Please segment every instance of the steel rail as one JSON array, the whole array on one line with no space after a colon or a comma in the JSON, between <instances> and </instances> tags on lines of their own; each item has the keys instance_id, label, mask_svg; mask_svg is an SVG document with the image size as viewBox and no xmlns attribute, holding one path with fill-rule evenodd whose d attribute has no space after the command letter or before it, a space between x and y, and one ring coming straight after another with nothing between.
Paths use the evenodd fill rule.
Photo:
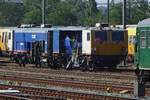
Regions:
<instances>
[{"instance_id":1,"label":"steel rail","mask_svg":"<svg viewBox=\"0 0 150 100\"><path fill-rule=\"evenodd\" d=\"M66 91L51 90L40 88L25 87L19 86L12 86L4 85L0 85L0 89L3 88L11 88L16 89L20 91L22 93L28 94L29 93L30 95L39 96L48 96L55 97L63 99L71 99L80 100L78 99L87 100L134 100L134 97L130 95L126 95L126 96L114 94L109 95L108 93L108 95L99 93L100 94L94 94L93 92L93 94L78 92L79 93L75 92L70 92L66 90Z\"/></svg>"}]
</instances>

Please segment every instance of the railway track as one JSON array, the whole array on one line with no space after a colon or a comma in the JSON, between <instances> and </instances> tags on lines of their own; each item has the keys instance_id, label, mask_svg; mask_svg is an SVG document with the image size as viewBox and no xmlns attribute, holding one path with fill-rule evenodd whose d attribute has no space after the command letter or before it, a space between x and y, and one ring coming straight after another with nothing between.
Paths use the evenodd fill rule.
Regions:
<instances>
[{"instance_id":1,"label":"railway track","mask_svg":"<svg viewBox=\"0 0 150 100\"><path fill-rule=\"evenodd\" d=\"M112 76L106 75L108 76L104 75L98 75L100 76L96 78L96 77L92 75L90 76L83 76L71 75L67 74L69 75L56 74L40 73L30 72L20 71L6 70L2 70L1 68L0 73L0 75L3 76L22 76L22 77L26 76L31 77L31 76L35 78L39 78L50 79L65 80L67 79L68 80L73 81L88 82L97 83L97 84L101 81L107 82L108 83L110 82L119 83L123 85L128 83L131 84L135 81L133 79L131 80L122 80L122 77L120 76L114 75L116 76L110 75Z\"/></svg>"},{"instance_id":2,"label":"railway track","mask_svg":"<svg viewBox=\"0 0 150 100\"><path fill-rule=\"evenodd\" d=\"M110 88L110 91L113 93L119 93L119 92L124 90L128 90L128 93L133 94L133 84L127 84L122 86L122 84L116 83L108 83L101 81L102 82L98 84L94 83L81 82L77 81L68 81L67 79L63 80L51 79L45 80L47 79L36 78L32 76L29 77L25 76L20 76L16 77L14 74L14 76L10 75L12 76L0 76L0 80L6 80L10 81L13 86L13 82L15 82L19 84L21 84L25 83L25 84L29 83L38 84L47 88L48 87L54 86L57 87L63 87L67 88L78 89L94 91L105 91L106 93L107 88Z\"/></svg>"},{"instance_id":3,"label":"railway track","mask_svg":"<svg viewBox=\"0 0 150 100\"><path fill-rule=\"evenodd\" d=\"M67 78L73 80L71 79L76 79L80 80L89 81L98 82L100 80L109 80L107 81L112 80L110 81L114 80L116 82L120 82L125 81L131 83L133 83L134 80L136 80L136 77L134 73L130 73L114 72L101 72L97 73L91 72L83 72L75 70L74 71L58 70L54 70L46 68L41 68L25 67L26 68L22 67L18 67L11 65L7 66L0 66L1 71L15 71L25 73L34 73L32 74L37 73L39 74L39 77L43 75L47 76L47 77L51 76L49 77L62 78ZM121 78L125 78L124 80Z\"/></svg>"},{"instance_id":4,"label":"railway track","mask_svg":"<svg viewBox=\"0 0 150 100\"><path fill-rule=\"evenodd\" d=\"M69 81L67 77L64 77L64 78L60 80L60 79L54 77L52 80L52 78L48 79L44 77L46 76L47 78L47 74L43 74L45 75L39 77L40 74L39 73L35 73L29 72L25 73L20 71L12 71L4 70L2 71L1 69L0 74L0 79L3 80L7 80L13 82L24 83L22 82L28 83L26 82L31 83L47 84L46 87L48 87L47 85L51 86L64 87L68 88L69 87L73 89L80 89L88 91L90 90L90 92L95 91L100 91L107 92L107 88L110 88L109 93L111 90L111 93L118 93L124 90L128 90L128 94L133 94L133 91L132 84L128 83L124 83L124 87L123 85L122 87L123 83L116 82L116 84L113 84L115 83L110 81L108 82L102 80L100 81L99 79L99 83L93 83L95 82L90 83L78 81L79 80L75 80Z\"/></svg>"},{"instance_id":5,"label":"railway track","mask_svg":"<svg viewBox=\"0 0 150 100\"><path fill-rule=\"evenodd\" d=\"M0 80L12 82L17 83L21 83L21 85L18 84L17 86L13 84L9 85L9 88L17 89L23 87L34 88L38 89L40 86L37 87L32 84L42 84L43 87L40 88L45 89L49 87L54 87L59 88L59 89L63 87L63 90L68 89L72 90L71 91L76 90L84 91L85 92L80 94L86 98L78 97L84 100L93 100L91 99L98 100L127 100L129 96L125 97L116 96L108 95L107 94L111 94L116 93L120 95L122 95L120 93L125 90L127 90L124 94L133 95L133 84L135 79L137 79L134 72L133 74L133 71L118 71L112 72L114 71L109 71L91 72L84 72L76 70L71 71L61 70L54 70L47 68L36 68L31 65L24 67L17 67L19 66L13 63L9 63L4 66L4 64L0 66ZM66 97L73 98L75 98L79 96L73 97L72 94L68 94ZM22 85L22 84L31 83L32 87ZM24 93L32 93L32 90L31 92L29 88L27 92L21 92ZM61 96L60 93L58 97L61 97L61 98L65 97L65 93ZM79 95L80 93L77 91L73 92ZM100 93L100 92L102 92L106 93L105 95ZM3 83L1 88L5 87ZM95 93L96 91L96 95L91 94L91 93ZM90 93L86 93L86 91L90 91ZM91 95L90 98L87 98L88 97L90 96L87 95ZM61 90L57 90L58 93ZM71 92L69 91L66 93L70 93ZM46 96L51 96L49 95L43 95ZM97 95L99 93L102 95ZM53 96L56 97L58 96Z\"/></svg>"},{"instance_id":6,"label":"railway track","mask_svg":"<svg viewBox=\"0 0 150 100\"><path fill-rule=\"evenodd\" d=\"M68 87L75 89L81 89L92 92L93 91L100 91L107 92L107 88L110 88L109 92L114 93L119 93L124 90L127 90L128 92L128 94L133 94L133 85L132 83L118 82L117 81L119 80L116 80L116 82L105 80L106 81L102 80L100 82L100 79L95 82L93 82L89 81L88 83L84 81L78 80L74 78L75 79L70 78L72 79L68 80L68 77L64 76L64 77L60 79L60 76L58 79L58 76L54 74L54 75L50 77L50 75L45 74L39 75L42 73L29 72L19 71L15 71L9 70L11 71L5 70L1 70L0 73L0 79L3 80L7 80L13 82L24 83L22 82L29 83L33 83L33 84L37 83L42 84L46 84L53 87L55 86L58 87L66 87L68 90ZM115 97L103 95L104 96L100 96L100 98L96 100L115 100L126 100L128 99L123 99L119 97ZM85 98L84 100L93 100L91 99ZM25 93L29 93L32 91L29 91ZM16 89L17 88L11 87L12 88ZM47 87L49 86L44 85ZM86 97L86 95L83 96ZM55 96L53 97L58 97L56 96ZM36 87L37 88L40 86ZM74 98L73 96L72 98ZM117 84L114 84L115 83ZM108 98L110 99L107 99ZM115 99L112 99L113 98Z\"/></svg>"},{"instance_id":7,"label":"railway track","mask_svg":"<svg viewBox=\"0 0 150 100\"><path fill-rule=\"evenodd\" d=\"M11 94L7 93L5 94L0 94L0 96L1 100L65 100L67 99L56 98L48 96L44 97L46 96L39 96L38 94L38 96L30 94L26 94L16 93L18 94L15 93Z\"/></svg>"},{"instance_id":8,"label":"railway track","mask_svg":"<svg viewBox=\"0 0 150 100\"><path fill-rule=\"evenodd\" d=\"M14 95L6 94L0 94L0 98L3 100L31 100L31 99L18 96Z\"/></svg>"},{"instance_id":9,"label":"railway track","mask_svg":"<svg viewBox=\"0 0 150 100\"><path fill-rule=\"evenodd\" d=\"M130 95L126 95L122 96L117 94L106 94L108 95L101 93L98 94L94 93L89 93L91 94L87 93L78 92L62 91L52 90L48 89L38 88L29 87L13 86L4 85L2 86L1 84L0 89L11 88L19 90L21 93L28 94L30 91L30 95L37 96L44 96L55 97L63 99L67 99L80 100L134 100L135 98L135 97Z\"/></svg>"}]
</instances>

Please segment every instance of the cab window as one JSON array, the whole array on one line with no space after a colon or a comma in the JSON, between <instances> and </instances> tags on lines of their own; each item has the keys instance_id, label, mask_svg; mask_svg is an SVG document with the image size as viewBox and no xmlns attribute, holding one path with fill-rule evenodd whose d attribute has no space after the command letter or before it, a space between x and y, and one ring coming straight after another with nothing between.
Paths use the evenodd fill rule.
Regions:
<instances>
[{"instance_id":1,"label":"cab window","mask_svg":"<svg viewBox=\"0 0 150 100\"><path fill-rule=\"evenodd\" d=\"M2 42L4 42L4 35L5 33L3 31L2 36Z\"/></svg>"},{"instance_id":2,"label":"cab window","mask_svg":"<svg viewBox=\"0 0 150 100\"><path fill-rule=\"evenodd\" d=\"M90 32L87 32L87 41L90 41Z\"/></svg>"},{"instance_id":3,"label":"cab window","mask_svg":"<svg viewBox=\"0 0 150 100\"><path fill-rule=\"evenodd\" d=\"M136 40L136 36L132 35L130 35L128 39L128 43L135 44Z\"/></svg>"},{"instance_id":4,"label":"cab window","mask_svg":"<svg viewBox=\"0 0 150 100\"><path fill-rule=\"evenodd\" d=\"M5 43L7 43L7 33L6 31L5 38Z\"/></svg>"},{"instance_id":5,"label":"cab window","mask_svg":"<svg viewBox=\"0 0 150 100\"><path fill-rule=\"evenodd\" d=\"M95 36L94 40L97 42L103 42L107 41L107 31L97 31L95 32Z\"/></svg>"},{"instance_id":6,"label":"cab window","mask_svg":"<svg viewBox=\"0 0 150 100\"><path fill-rule=\"evenodd\" d=\"M146 30L142 30L140 34L140 48L146 48Z\"/></svg>"},{"instance_id":7,"label":"cab window","mask_svg":"<svg viewBox=\"0 0 150 100\"><path fill-rule=\"evenodd\" d=\"M11 38L11 33L10 31L8 35L10 41Z\"/></svg>"},{"instance_id":8,"label":"cab window","mask_svg":"<svg viewBox=\"0 0 150 100\"><path fill-rule=\"evenodd\" d=\"M113 31L112 34L112 41L116 42L120 42L124 41L124 32L122 31Z\"/></svg>"}]
</instances>

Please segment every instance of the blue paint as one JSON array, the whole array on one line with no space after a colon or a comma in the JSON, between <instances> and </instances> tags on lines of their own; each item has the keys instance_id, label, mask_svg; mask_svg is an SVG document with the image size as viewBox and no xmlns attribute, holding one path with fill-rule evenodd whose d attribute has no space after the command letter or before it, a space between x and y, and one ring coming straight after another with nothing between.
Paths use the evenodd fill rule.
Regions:
<instances>
[{"instance_id":1,"label":"blue paint","mask_svg":"<svg viewBox=\"0 0 150 100\"><path fill-rule=\"evenodd\" d=\"M45 52L47 52L47 32L43 33L38 32L40 33L31 33L27 32L29 33L23 32L14 32L14 49L15 51L20 50L29 51L27 50L32 50L32 42L39 41L43 41L44 39L45 43Z\"/></svg>"},{"instance_id":2,"label":"blue paint","mask_svg":"<svg viewBox=\"0 0 150 100\"><path fill-rule=\"evenodd\" d=\"M59 37L60 35L59 30L53 30L53 53L59 53L59 40L60 42Z\"/></svg>"}]
</instances>

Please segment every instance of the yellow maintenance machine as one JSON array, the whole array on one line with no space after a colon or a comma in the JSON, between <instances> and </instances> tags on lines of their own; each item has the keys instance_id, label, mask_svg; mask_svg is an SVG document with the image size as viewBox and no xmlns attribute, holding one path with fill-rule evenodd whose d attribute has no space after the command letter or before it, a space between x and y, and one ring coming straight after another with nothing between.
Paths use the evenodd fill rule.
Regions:
<instances>
[{"instance_id":1,"label":"yellow maintenance machine","mask_svg":"<svg viewBox=\"0 0 150 100\"><path fill-rule=\"evenodd\" d=\"M129 27L127 28L128 32L128 56L127 61L132 62L134 61L135 48L136 36L136 27Z\"/></svg>"}]
</instances>

